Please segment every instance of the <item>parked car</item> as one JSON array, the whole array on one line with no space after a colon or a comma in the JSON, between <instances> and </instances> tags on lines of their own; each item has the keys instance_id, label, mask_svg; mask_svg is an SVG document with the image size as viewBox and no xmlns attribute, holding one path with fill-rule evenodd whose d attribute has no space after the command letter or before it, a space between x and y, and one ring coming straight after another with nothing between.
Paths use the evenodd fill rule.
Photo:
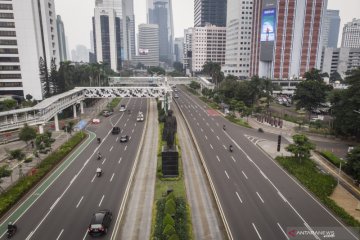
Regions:
<instances>
[{"instance_id":1,"label":"parked car","mask_svg":"<svg viewBox=\"0 0 360 240\"><path fill-rule=\"evenodd\" d=\"M118 127L113 127L112 132L112 134L116 135L114 134L119 134L120 132L120 128Z\"/></svg>"},{"instance_id":2,"label":"parked car","mask_svg":"<svg viewBox=\"0 0 360 240\"><path fill-rule=\"evenodd\" d=\"M95 213L94 213L91 219L88 229L88 234L92 236L99 236L107 233L109 227L112 220L112 213L108 210L101 210Z\"/></svg>"},{"instance_id":3,"label":"parked car","mask_svg":"<svg viewBox=\"0 0 360 240\"><path fill-rule=\"evenodd\" d=\"M122 143L130 141L129 140L129 136L127 135L122 135L120 138L120 142Z\"/></svg>"},{"instance_id":4,"label":"parked car","mask_svg":"<svg viewBox=\"0 0 360 240\"><path fill-rule=\"evenodd\" d=\"M126 110L126 105L122 104L120 107L120 112L125 112Z\"/></svg>"}]
</instances>

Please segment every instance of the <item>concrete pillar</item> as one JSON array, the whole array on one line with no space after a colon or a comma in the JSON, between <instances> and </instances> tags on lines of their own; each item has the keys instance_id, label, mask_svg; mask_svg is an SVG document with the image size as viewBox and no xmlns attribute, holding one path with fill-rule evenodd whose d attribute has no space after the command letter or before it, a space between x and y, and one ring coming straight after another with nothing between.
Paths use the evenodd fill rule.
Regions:
<instances>
[{"instance_id":1,"label":"concrete pillar","mask_svg":"<svg viewBox=\"0 0 360 240\"><path fill-rule=\"evenodd\" d=\"M59 126L58 115L57 113L54 117L55 131L58 132L59 130Z\"/></svg>"},{"instance_id":2,"label":"concrete pillar","mask_svg":"<svg viewBox=\"0 0 360 240\"><path fill-rule=\"evenodd\" d=\"M44 133L44 125L39 125L39 133L42 134Z\"/></svg>"},{"instance_id":3,"label":"concrete pillar","mask_svg":"<svg viewBox=\"0 0 360 240\"><path fill-rule=\"evenodd\" d=\"M77 118L76 105L75 103L73 106L73 114L75 120Z\"/></svg>"},{"instance_id":4,"label":"concrete pillar","mask_svg":"<svg viewBox=\"0 0 360 240\"><path fill-rule=\"evenodd\" d=\"M80 101L80 110L81 114L84 114L84 102L82 101Z\"/></svg>"}]
</instances>

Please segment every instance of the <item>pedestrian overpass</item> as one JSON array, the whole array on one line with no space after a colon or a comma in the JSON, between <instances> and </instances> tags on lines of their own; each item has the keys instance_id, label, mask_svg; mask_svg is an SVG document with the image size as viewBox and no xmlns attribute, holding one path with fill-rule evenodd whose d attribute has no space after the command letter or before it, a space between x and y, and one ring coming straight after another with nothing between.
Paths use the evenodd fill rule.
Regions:
<instances>
[{"instance_id":1,"label":"pedestrian overpass","mask_svg":"<svg viewBox=\"0 0 360 240\"><path fill-rule=\"evenodd\" d=\"M72 107L74 118L77 118L77 105L80 105L80 114L84 113L83 101L87 98L157 98L163 101L163 106L169 106L172 98L172 85L183 84L189 84L193 81L199 82L202 88L204 87L213 88L213 85L205 79L199 78L178 78L156 77L147 77L135 78L127 77L123 78L113 77L109 79L109 87L104 87L100 86L96 87L78 87L66 92L46 99L33 107L18 109L4 112L0 112L0 132L4 132L22 128L26 123L30 126L38 126L40 134L44 132L44 124L54 118L55 131L59 131L59 127L58 114L66 108Z\"/></svg>"}]
</instances>

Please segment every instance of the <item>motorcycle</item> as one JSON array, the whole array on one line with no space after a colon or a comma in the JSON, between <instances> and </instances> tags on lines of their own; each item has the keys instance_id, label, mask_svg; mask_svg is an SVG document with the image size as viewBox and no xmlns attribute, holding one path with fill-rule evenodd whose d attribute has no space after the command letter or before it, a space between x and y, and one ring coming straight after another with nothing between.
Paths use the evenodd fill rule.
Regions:
<instances>
[{"instance_id":1,"label":"motorcycle","mask_svg":"<svg viewBox=\"0 0 360 240\"><path fill-rule=\"evenodd\" d=\"M232 152L233 152L233 147L231 146L229 146L229 151Z\"/></svg>"},{"instance_id":2,"label":"motorcycle","mask_svg":"<svg viewBox=\"0 0 360 240\"><path fill-rule=\"evenodd\" d=\"M17 230L17 226L15 225L14 224L12 229L8 229L7 232L7 239L8 239L12 238L15 234Z\"/></svg>"},{"instance_id":3,"label":"motorcycle","mask_svg":"<svg viewBox=\"0 0 360 240\"><path fill-rule=\"evenodd\" d=\"M102 155L99 154L97 157L97 160L101 160L102 159Z\"/></svg>"},{"instance_id":4,"label":"motorcycle","mask_svg":"<svg viewBox=\"0 0 360 240\"><path fill-rule=\"evenodd\" d=\"M101 143L101 139L99 138L97 138L98 145L99 144Z\"/></svg>"}]
</instances>

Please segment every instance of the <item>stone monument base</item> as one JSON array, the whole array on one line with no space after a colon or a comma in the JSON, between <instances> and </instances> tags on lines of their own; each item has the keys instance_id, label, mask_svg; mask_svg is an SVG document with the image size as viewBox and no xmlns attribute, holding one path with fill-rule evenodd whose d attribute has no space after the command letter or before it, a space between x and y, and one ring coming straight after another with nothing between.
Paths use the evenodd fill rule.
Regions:
<instances>
[{"instance_id":1,"label":"stone monument base","mask_svg":"<svg viewBox=\"0 0 360 240\"><path fill-rule=\"evenodd\" d=\"M168 178L174 177L178 177L179 176L178 161L179 155L177 149L168 149L165 147L163 147L162 152L162 171L163 177Z\"/></svg>"}]
</instances>

